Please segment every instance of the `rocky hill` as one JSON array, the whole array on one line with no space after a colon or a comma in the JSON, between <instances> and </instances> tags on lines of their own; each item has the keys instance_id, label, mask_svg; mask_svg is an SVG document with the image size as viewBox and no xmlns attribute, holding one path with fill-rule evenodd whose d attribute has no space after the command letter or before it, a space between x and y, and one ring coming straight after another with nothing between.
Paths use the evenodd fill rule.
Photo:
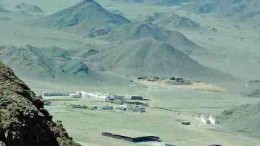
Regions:
<instances>
[{"instance_id":1,"label":"rocky hill","mask_svg":"<svg viewBox=\"0 0 260 146\"><path fill-rule=\"evenodd\" d=\"M52 117L44 107L43 101L35 96L35 94L30 90L26 84L15 76L13 71L9 68L0 63L0 145L15 146L60 146L75 146L77 145L68 134L60 122L56 123L52 121Z\"/></svg>"},{"instance_id":2,"label":"rocky hill","mask_svg":"<svg viewBox=\"0 0 260 146\"><path fill-rule=\"evenodd\" d=\"M156 13L153 15L149 16L146 20L146 21L158 26L163 27L174 29L181 29L179 28L191 29L200 28L200 24L194 21L189 18L180 16L174 13L166 14L168 13Z\"/></svg>"},{"instance_id":3,"label":"rocky hill","mask_svg":"<svg viewBox=\"0 0 260 146\"><path fill-rule=\"evenodd\" d=\"M107 46L96 54L88 58L87 59L92 69L103 70L115 72L126 75L131 75L135 76L142 75L171 76L175 75L185 77L192 79L206 80L219 79L233 79L230 76L214 69L211 69L202 65L188 56L194 54L207 53L207 50L195 44L181 33L177 31L168 30L151 23L140 21L142 22L131 23L120 26L114 29L106 35L99 36L98 38L111 42L111 45Z\"/></svg>"},{"instance_id":4,"label":"rocky hill","mask_svg":"<svg viewBox=\"0 0 260 146\"><path fill-rule=\"evenodd\" d=\"M189 9L198 13L209 13L214 14L220 16L234 17L238 19L250 19L259 18L260 14L260 1L258 0L214 0L216 1L208 0L198 0L194 2L188 7Z\"/></svg>"},{"instance_id":5,"label":"rocky hill","mask_svg":"<svg viewBox=\"0 0 260 146\"><path fill-rule=\"evenodd\" d=\"M204 54L205 49L197 45L190 40L181 33L177 31L173 31L165 29L161 27L159 27L151 23L147 22L136 22L138 23L134 23L123 25L115 29L106 35L102 36L102 38L111 41L129 41L136 40L144 38L151 38L164 43L168 43L175 47L177 49L183 52L188 54L202 52L203 50Z\"/></svg>"},{"instance_id":6,"label":"rocky hill","mask_svg":"<svg viewBox=\"0 0 260 146\"><path fill-rule=\"evenodd\" d=\"M97 34L101 34L109 32L113 27L128 23L130 22L129 20L122 16L117 14L114 14L110 12L105 9L99 4L93 0L83 0L83 1L75 5L64 10L58 12L52 15L46 17L37 21L37 24L45 27L52 28L64 29L79 33L87 34L90 33L97 32Z\"/></svg>"},{"instance_id":7,"label":"rocky hill","mask_svg":"<svg viewBox=\"0 0 260 146\"><path fill-rule=\"evenodd\" d=\"M101 53L92 56L89 62L93 62L92 67L97 69L111 71L116 72L121 74L137 76L140 75L144 76L148 75L157 76L173 76L173 75L185 77L193 79L200 79L204 80L216 78L228 79L230 76L220 72L206 67L200 64L196 61L192 59L187 55L183 53L169 44L161 42L155 39L151 38L139 38L141 39L124 42L121 42L111 47L106 49Z\"/></svg>"},{"instance_id":8,"label":"rocky hill","mask_svg":"<svg viewBox=\"0 0 260 146\"><path fill-rule=\"evenodd\" d=\"M45 78L52 79L67 76L67 77L71 76L76 77L88 77L91 71L86 64L79 60L71 57L70 51L61 48L55 47L50 47L44 48L36 47L29 45L17 47L13 46L0 46L0 59L5 63L14 68L16 72L19 76L28 75L35 78Z\"/></svg>"},{"instance_id":9,"label":"rocky hill","mask_svg":"<svg viewBox=\"0 0 260 146\"><path fill-rule=\"evenodd\" d=\"M256 104L252 105L250 104L246 104L248 105L244 105L232 108L233 109L226 110L220 115L219 115L218 119L221 125L224 126L225 130L229 130L242 133L251 136L260 138L260 124L259 126L260 120L260 104Z\"/></svg>"},{"instance_id":10,"label":"rocky hill","mask_svg":"<svg viewBox=\"0 0 260 146\"><path fill-rule=\"evenodd\" d=\"M157 5L168 6L179 5L183 3L183 2L187 2L191 0L112 0L115 1L127 2L136 3L141 3L148 4Z\"/></svg>"}]
</instances>

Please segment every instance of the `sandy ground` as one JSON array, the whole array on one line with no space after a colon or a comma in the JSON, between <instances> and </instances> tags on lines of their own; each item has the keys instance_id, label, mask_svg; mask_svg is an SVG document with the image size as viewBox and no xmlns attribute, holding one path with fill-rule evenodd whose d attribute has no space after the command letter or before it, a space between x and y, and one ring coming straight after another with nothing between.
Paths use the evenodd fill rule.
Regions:
<instances>
[{"instance_id":1,"label":"sandy ground","mask_svg":"<svg viewBox=\"0 0 260 146\"><path fill-rule=\"evenodd\" d=\"M151 81L143 80L136 80L135 82L139 83L148 87L151 86L156 86L164 88L179 88L183 89L198 90L204 91L219 92L224 92L228 90L224 88L223 87L219 87L219 86L208 83L202 82L193 82L189 85L181 85L175 84L177 85L171 84L166 80Z\"/></svg>"}]
</instances>

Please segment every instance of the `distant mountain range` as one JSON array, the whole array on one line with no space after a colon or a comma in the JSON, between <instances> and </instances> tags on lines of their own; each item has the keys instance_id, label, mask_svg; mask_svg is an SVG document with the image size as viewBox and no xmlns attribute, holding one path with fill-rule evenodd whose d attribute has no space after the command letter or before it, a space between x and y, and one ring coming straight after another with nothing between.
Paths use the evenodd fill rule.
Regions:
<instances>
[{"instance_id":1,"label":"distant mountain range","mask_svg":"<svg viewBox=\"0 0 260 146\"><path fill-rule=\"evenodd\" d=\"M42 26L50 28L56 28L65 30L69 30L75 32L85 34L101 31L110 31L111 28L118 26L129 23L130 21L124 17L120 15L111 13L105 9L99 4L93 0L83 0L83 1L75 5L64 10L58 12L52 15L46 17L37 21L36 23Z\"/></svg>"},{"instance_id":2,"label":"distant mountain range","mask_svg":"<svg viewBox=\"0 0 260 146\"><path fill-rule=\"evenodd\" d=\"M146 21L158 26L174 29L194 29L202 27L200 25L200 24L190 19L190 18L178 16L177 14L173 13L168 13L170 14L164 13L156 13L153 15L149 16L146 20Z\"/></svg>"},{"instance_id":3,"label":"distant mountain range","mask_svg":"<svg viewBox=\"0 0 260 146\"><path fill-rule=\"evenodd\" d=\"M40 14L44 12L39 6L29 4L25 3L21 3L17 5L13 8L11 10L10 8L6 9L5 7L0 5L0 14L3 13L19 12L24 13Z\"/></svg>"},{"instance_id":4,"label":"distant mountain range","mask_svg":"<svg viewBox=\"0 0 260 146\"><path fill-rule=\"evenodd\" d=\"M188 6L188 9L192 11L194 11L198 13L212 13L220 16L224 16L240 18L245 19L251 19L256 17L259 18L260 14L260 1L258 0L212 0L197 0Z\"/></svg>"},{"instance_id":5,"label":"distant mountain range","mask_svg":"<svg viewBox=\"0 0 260 146\"><path fill-rule=\"evenodd\" d=\"M181 5L182 6L180 9L186 8L186 10L199 13L209 13L214 14L219 16L234 17L238 19L245 19L243 20L252 19L258 19L260 14L260 1L258 0L113 0L111 1L124 2L138 3L149 4L167 6Z\"/></svg>"},{"instance_id":6,"label":"distant mountain range","mask_svg":"<svg viewBox=\"0 0 260 146\"><path fill-rule=\"evenodd\" d=\"M209 80L216 79L232 79L232 77L222 72L206 67L190 57L189 55L194 54L207 53L206 50L190 40L181 33L175 29L181 28L186 29L195 29L200 28L200 24L188 18L179 16L173 13L171 14L158 13L151 16L144 20L133 22L120 15L114 14L105 9L99 4L93 0L85 0L73 6L49 16L37 19L34 23L38 26L44 27L48 29L56 29L64 31L72 32L80 35L87 39L100 40L106 42L104 46L94 46L90 49L86 48L68 49L64 49L59 47L39 47L30 45L22 46L4 46L0 47L0 57L2 61L13 68L21 76L29 76L33 78L48 79L56 79L66 77L78 79L91 78L99 78L99 72L106 71L122 75L137 76L141 75L164 76L178 76L193 79ZM163 28L167 26L176 30L170 30Z\"/></svg>"},{"instance_id":7,"label":"distant mountain range","mask_svg":"<svg viewBox=\"0 0 260 146\"><path fill-rule=\"evenodd\" d=\"M22 4L18 4L15 8L16 11L26 12L33 13L43 13L44 12L39 6L27 4L25 3L20 3Z\"/></svg>"},{"instance_id":8,"label":"distant mountain range","mask_svg":"<svg viewBox=\"0 0 260 146\"><path fill-rule=\"evenodd\" d=\"M183 3L183 2L187 2L191 0L112 0L114 1L121 2L125 2L138 3L142 3L156 5L171 6L175 5L179 5Z\"/></svg>"},{"instance_id":9,"label":"distant mountain range","mask_svg":"<svg viewBox=\"0 0 260 146\"><path fill-rule=\"evenodd\" d=\"M0 49L1 54L0 55L1 61L5 62L8 65L14 68L17 74L22 75L20 76L29 75L35 78L58 78L62 76L87 77L91 72L86 64L85 64L79 60L71 58L71 57L68 51L61 48L54 47L46 48L39 48L29 45L19 47L9 47L1 46Z\"/></svg>"},{"instance_id":10,"label":"distant mountain range","mask_svg":"<svg viewBox=\"0 0 260 146\"><path fill-rule=\"evenodd\" d=\"M74 32L84 33L88 36L109 41L112 45L104 46L102 50L94 48L92 52L86 52L79 57L90 65L93 70L102 71L110 71L122 74L137 76L135 75L147 75L170 76L175 75L198 79L221 78L225 78L226 74L220 72L213 69L210 69L200 64L188 56L188 54L205 52L205 49L195 44L179 32L165 29L159 25L168 25L173 26L176 28L186 28L190 29L195 28L200 28L199 24L185 17L181 17L175 14L166 15L162 14L156 14L141 22L132 22L120 15L113 14L106 10L96 2L92 0L84 0L78 4L49 16L45 17L39 22L47 27L60 29L71 30ZM67 69L66 73L69 73L71 69Z\"/></svg>"}]
</instances>

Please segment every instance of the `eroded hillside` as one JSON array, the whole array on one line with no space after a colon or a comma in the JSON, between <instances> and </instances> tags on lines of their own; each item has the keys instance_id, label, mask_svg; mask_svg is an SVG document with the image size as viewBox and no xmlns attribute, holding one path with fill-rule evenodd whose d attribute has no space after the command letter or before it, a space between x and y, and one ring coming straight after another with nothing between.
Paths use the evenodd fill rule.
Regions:
<instances>
[{"instance_id":1,"label":"eroded hillside","mask_svg":"<svg viewBox=\"0 0 260 146\"><path fill-rule=\"evenodd\" d=\"M67 146L76 146L77 144L73 142L64 128L60 122L56 123L52 121L52 116L44 108L42 99L37 98L33 92L29 88L25 83L16 77L11 69L6 67L0 62L0 144L10 146L8 145L17 146L31 146L36 145L43 146L47 145L56 146L60 145Z\"/></svg>"}]
</instances>

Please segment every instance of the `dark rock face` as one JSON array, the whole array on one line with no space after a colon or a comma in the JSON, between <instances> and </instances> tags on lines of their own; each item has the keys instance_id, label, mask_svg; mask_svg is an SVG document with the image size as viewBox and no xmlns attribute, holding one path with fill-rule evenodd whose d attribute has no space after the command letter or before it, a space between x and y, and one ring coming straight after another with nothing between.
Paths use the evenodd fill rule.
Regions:
<instances>
[{"instance_id":1,"label":"dark rock face","mask_svg":"<svg viewBox=\"0 0 260 146\"><path fill-rule=\"evenodd\" d=\"M30 90L28 86L14 75L13 71L9 68L4 66L5 65L0 65L0 145L15 146L56 146L60 145L67 146L73 146L78 145L71 140L73 139L69 137L66 131L63 127L62 124L58 124L52 121L52 116L44 109L40 99L37 98L34 93Z\"/></svg>"}]
</instances>

